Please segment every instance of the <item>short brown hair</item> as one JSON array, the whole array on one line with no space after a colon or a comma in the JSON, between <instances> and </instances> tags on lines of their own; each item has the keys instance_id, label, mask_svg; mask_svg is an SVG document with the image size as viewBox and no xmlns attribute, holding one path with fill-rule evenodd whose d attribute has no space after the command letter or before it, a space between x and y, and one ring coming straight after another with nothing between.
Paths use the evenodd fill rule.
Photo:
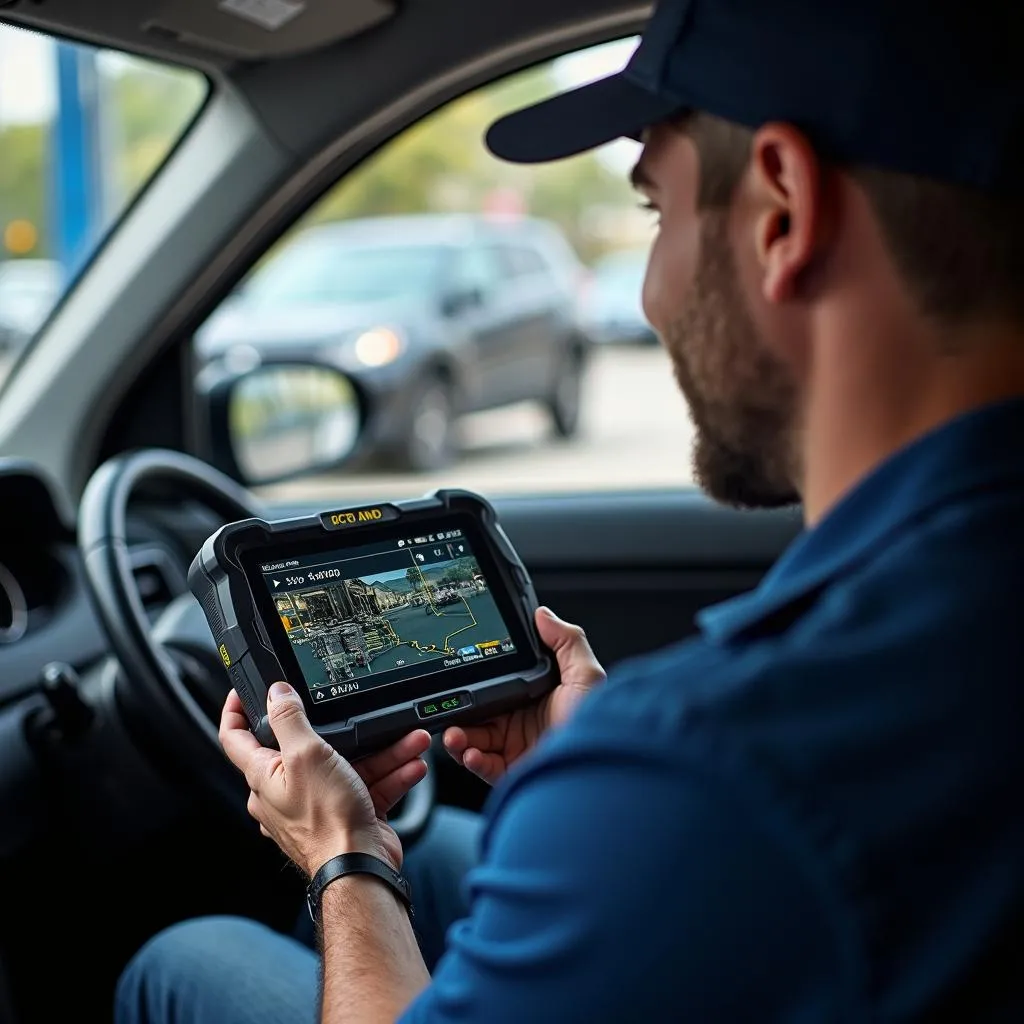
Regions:
<instances>
[{"instance_id":1,"label":"short brown hair","mask_svg":"<svg viewBox=\"0 0 1024 1024\"><path fill-rule=\"evenodd\" d=\"M947 325L989 316L1024 323L1024 200L993 195L908 174L871 167L855 167L850 172L867 194L893 259L923 313ZM727 206L748 164L754 131L706 114L694 114L675 122L694 139L700 158L701 175L698 202L701 209Z\"/></svg>"}]
</instances>

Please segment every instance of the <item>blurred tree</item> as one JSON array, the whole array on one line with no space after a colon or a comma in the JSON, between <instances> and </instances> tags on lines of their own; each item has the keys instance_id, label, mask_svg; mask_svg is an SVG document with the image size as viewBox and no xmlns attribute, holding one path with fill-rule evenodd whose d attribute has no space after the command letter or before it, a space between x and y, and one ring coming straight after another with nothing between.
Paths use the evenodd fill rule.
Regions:
<instances>
[{"instance_id":1,"label":"blurred tree","mask_svg":"<svg viewBox=\"0 0 1024 1024\"><path fill-rule=\"evenodd\" d=\"M485 130L497 117L547 96L558 88L549 63L476 91L445 106L382 147L346 177L310 212L303 224L367 216L431 212L475 212L486 208L488 198L501 189L521 195L526 212L555 221L586 260L600 254L601 247L584 228L587 212L592 206L625 205L633 200L625 176L607 166L593 153L536 168L511 165L492 157L483 144Z\"/></svg>"},{"instance_id":2,"label":"blurred tree","mask_svg":"<svg viewBox=\"0 0 1024 1024\"><path fill-rule=\"evenodd\" d=\"M0 232L14 220L28 220L38 231L38 243L33 251L24 255L43 256L47 254L49 233L45 169L48 146L47 127L41 124L17 124L0 130L0 151L3 155L0 165ZM0 251L0 258L6 255Z\"/></svg>"},{"instance_id":3,"label":"blurred tree","mask_svg":"<svg viewBox=\"0 0 1024 1024\"><path fill-rule=\"evenodd\" d=\"M473 558L465 557L459 559L444 572L440 579L440 583L449 583L470 582L479 570L476 562Z\"/></svg>"},{"instance_id":4,"label":"blurred tree","mask_svg":"<svg viewBox=\"0 0 1024 1024\"><path fill-rule=\"evenodd\" d=\"M161 164L201 102L206 85L196 74L158 66L116 55L108 62L101 61L103 97L103 128L109 140L104 171L108 208L105 212L108 222L116 217ZM13 219L26 219L36 226L40 240L32 256L46 256L49 250L49 161L52 155L49 123L11 125L0 131L0 230Z\"/></svg>"},{"instance_id":5,"label":"blurred tree","mask_svg":"<svg viewBox=\"0 0 1024 1024\"><path fill-rule=\"evenodd\" d=\"M114 188L113 204L117 210L129 201L152 176L165 160L170 150L199 107L207 87L205 81L195 74L118 56L103 67L104 87L109 98L105 109L106 127L109 132L115 160L112 183Z\"/></svg>"}]
</instances>

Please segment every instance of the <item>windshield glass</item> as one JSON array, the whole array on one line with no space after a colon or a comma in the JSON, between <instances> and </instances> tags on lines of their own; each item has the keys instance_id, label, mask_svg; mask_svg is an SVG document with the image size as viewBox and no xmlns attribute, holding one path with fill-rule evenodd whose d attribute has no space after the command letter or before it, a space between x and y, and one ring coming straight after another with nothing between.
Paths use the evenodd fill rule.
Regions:
<instances>
[{"instance_id":1,"label":"windshield glass","mask_svg":"<svg viewBox=\"0 0 1024 1024\"><path fill-rule=\"evenodd\" d=\"M401 246L367 247L353 246L348 237L311 239L297 242L263 265L247 284L239 296L239 305L262 309L311 304L351 303L371 302L426 294L433 288L438 278L444 250L438 246Z\"/></svg>"},{"instance_id":2,"label":"windshield glass","mask_svg":"<svg viewBox=\"0 0 1024 1024\"><path fill-rule=\"evenodd\" d=\"M59 41L23 29L0 25L0 334L0 381L15 358L30 342L122 212L158 170L204 100L207 90L206 78L196 73L93 47Z\"/></svg>"}]
</instances>

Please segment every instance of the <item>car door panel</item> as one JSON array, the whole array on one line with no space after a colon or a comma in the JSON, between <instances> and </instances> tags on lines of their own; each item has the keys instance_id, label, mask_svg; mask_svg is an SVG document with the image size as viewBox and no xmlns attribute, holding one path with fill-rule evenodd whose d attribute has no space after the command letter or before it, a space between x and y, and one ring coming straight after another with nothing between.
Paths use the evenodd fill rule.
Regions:
<instances>
[{"instance_id":1,"label":"car door panel","mask_svg":"<svg viewBox=\"0 0 1024 1024\"><path fill-rule=\"evenodd\" d=\"M520 310L517 346L505 353L503 372L506 386L505 397L508 402L543 398L550 394L555 377L554 364L561 356L559 341L566 333L561 321L566 303L552 272L535 250L523 244L505 246L503 255L507 270L505 289Z\"/></svg>"},{"instance_id":2,"label":"car door panel","mask_svg":"<svg viewBox=\"0 0 1024 1024\"><path fill-rule=\"evenodd\" d=\"M518 550L535 571L551 568L698 568L747 566L762 569L771 564L802 527L798 510L740 511L717 504L692 487L680 490L519 498L495 498L493 503Z\"/></svg>"},{"instance_id":3,"label":"car door panel","mask_svg":"<svg viewBox=\"0 0 1024 1024\"><path fill-rule=\"evenodd\" d=\"M452 327L466 341L466 387L462 397L463 411L472 412L502 404L507 383L501 355L520 344L520 313L515 303L509 301L504 289L496 257L488 246L475 246L464 249L456 263L451 285L457 294L476 294L476 301L469 302L452 317Z\"/></svg>"},{"instance_id":4,"label":"car door panel","mask_svg":"<svg viewBox=\"0 0 1024 1024\"><path fill-rule=\"evenodd\" d=\"M526 314L523 325L524 340L516 362L515 372L511 377L515 391L514 400L533 400L549 396L553 391L557 373L557 367L568 345L565 339L569 333L564 322L565 301L544 272L522 278L523 303Z\"/></svg>"},{"instance_id":5,"label":"car door panel","mask_svg":"<svg viewBox=\"0 0 1024 1024\"><path fill-rule=\"evenodd\" d=\"M490 245L483 248L496 267L497 279L489 295L486 307L494 320L501 323L503 329L490 331L478 341L482 379L486 382L479 408L492 408L529 398L537 398L547 392L547 379L537 371L538 339L545 335L551 308L549 289L542 281L538 289L536 275L525 275L518 271L513 255L515 250L505 245Z\"/></svg>"},{"instance_id":6,"label":"car door panel","mask_svg":"<svg viewBox=\"0 0 1024 1024\"><path fill-rule=\"evenodd\" d=\"M481 313L487 320L487 328L474 330L476 350L479 354L479 376L481 387L473 411L496 408L518 399L520 388L518 374L518 356L528 341L528 322L524 317L524 311L518 296L508 294L501 285L487 301Z\"/></svg>"},{"instance_id":7,"label":"car door panel","mask_svg":"<svg viewBox=\"0 0 1024 1024\"><path fill-rule=\"evenodd\" d=\"M606 665L675 642L692 632L694 616L702 608L751 589L801 529L798 511L742 512L718 506L695 490L681 492L509 500L496 502L504 527L531 573L540 600L586 629L596 652Z\"/></svg>"},{"instance_id":8,"label":"car door panel","mask_svg":"<svg viewBox=\"0 0 1024 1024\"><path fill-rule=\"evenodd\" d=\"M753 588L763 573L752 570L723 570L644 571L608 570L589 572L541 571L532 574L539 599L563 618L584 626L597 657L607 667L634 656L659 649L682 639L694 632L696 615L701 609Z\"/></svg>"},{"instance_id":9,"label":"car door panel","mask_svg":"<svg viewBox=\"0 0 1024 1024\"><path fill-rule=\"evenodd\" d=\"M460 339L459 347L462 385L461 412L472 412L490 408L495 404L497 382L492 362L494 351L504 346L509 334L515 327L509 315L495 303L492 296L483 296L479 304L462 310L450 319L449 328L453 337Z\"/></svg>"}]
</instances>

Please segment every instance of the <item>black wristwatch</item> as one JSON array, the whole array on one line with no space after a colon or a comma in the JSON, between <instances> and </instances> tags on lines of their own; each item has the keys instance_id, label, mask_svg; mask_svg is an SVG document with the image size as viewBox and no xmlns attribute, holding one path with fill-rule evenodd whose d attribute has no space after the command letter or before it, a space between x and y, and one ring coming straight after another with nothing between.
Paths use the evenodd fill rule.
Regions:
<instances>
[{"instance_id":1,"label":"black wristwatch","mask_svg":"<svg viewBox=\"0 0 1024 1024\"><path fill-rule=\"evenodd\" d=\"M380 880L389 886L405 907L410 917L413 917L411 886L407 879L383 859L364 853L349 853L334 857L321 866L311 879L306 890L307 907L314 923L319 923L319 915L323 893L327 886L338 879L351 874L367 874Z\"/></svg>"}]
</instances>

